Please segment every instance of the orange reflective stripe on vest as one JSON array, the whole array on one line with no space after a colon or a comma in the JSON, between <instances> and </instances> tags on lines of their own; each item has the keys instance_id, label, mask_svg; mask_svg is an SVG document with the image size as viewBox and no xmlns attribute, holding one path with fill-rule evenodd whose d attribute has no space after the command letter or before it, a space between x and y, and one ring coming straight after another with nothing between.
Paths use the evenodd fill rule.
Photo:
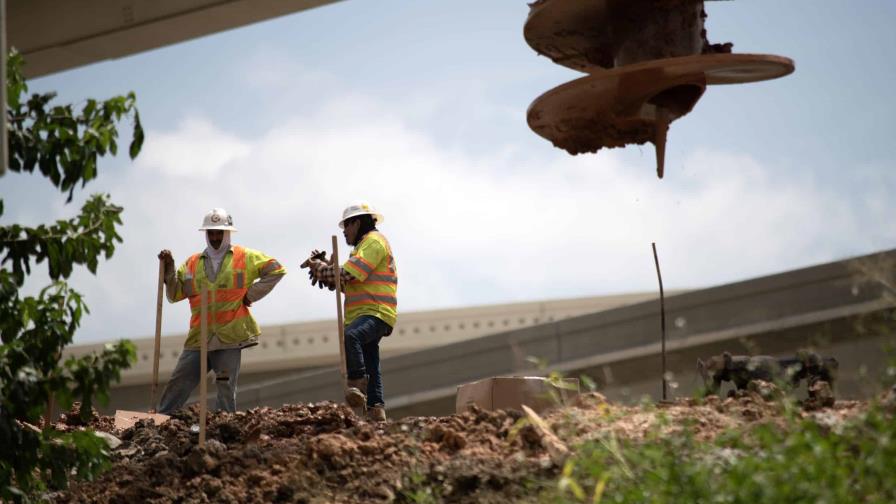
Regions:
<instances>
[{"instance_id":1,"label":"orange reflective stripe on vest","mask_svg":"<svg viewBox=\"0 0 896 504\"><path fill-rule=\"evenodd\" d=\"M232 272L231 285L223 288L217 287L215 283L206 280L206 285L210 285L208 304L209 308L209 322L214 324L225 325L237 319L251 315L248 310L243 304L242 301L247 291L246 282L246 259L245 248L233 245L230 266ZM196 254L188 259L184 282L184 293L188 296L192 313L190 324L191 330L198 327L200 323L199 313L201 300L199 286L197 280L197 269L200 262L204 265L204 261L200 261L201 254Z\"/></svg>"},{"instance_id":2,"label":"orange reflective stripe on vest","mask_svg":"<svg viewBox=\"0 0 896 504\"><path fill-rule=\"evenodd\" d=\"M385 237L380 232L370 231L352 251L349 259L344 265L345 270L354 275L354 279L345 285L345 324L349 324L361 316L368 315L376 317L394 327L397 316L397 289L398 275L391 249Z\"/></svg>"},{"instance_id":3,"label":"orange reflective stripe on vest","mask_svg":"<svg viewBox=\"0 0 896 504\"><path fill-rule=\"evenodd\" d=\"M249 316L249 311L245 306L241 304L240 307L234 310L230 310L211 312L208 313L208 324L213 324L224 325L232 322L237 319L244 317ZM200 323L200 313L192 313L190 320L190 329L199 327Z\"/></svg>"}]
</instances>

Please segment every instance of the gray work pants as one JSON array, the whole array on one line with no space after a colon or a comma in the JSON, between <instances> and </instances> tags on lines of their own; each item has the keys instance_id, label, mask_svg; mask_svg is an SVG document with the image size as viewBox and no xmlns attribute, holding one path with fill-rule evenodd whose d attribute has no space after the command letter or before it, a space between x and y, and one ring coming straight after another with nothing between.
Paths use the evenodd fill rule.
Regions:
<instances>
[{"instance_id":1,"label":"gray work pants","mask_svg":"<svg viewBox=\"0 0 896 504\"><path fill-rule=\"evenodd\" d=\"M169 414L183 407L193 390L199 384L201 368L200 350L183 349L175 368L160 400L159 413ZM217 392L216 409L234 413L237 388L237 383L241 359L241 348L207 351L208 369L215 371Z\"/></svg>"}]
</instances>

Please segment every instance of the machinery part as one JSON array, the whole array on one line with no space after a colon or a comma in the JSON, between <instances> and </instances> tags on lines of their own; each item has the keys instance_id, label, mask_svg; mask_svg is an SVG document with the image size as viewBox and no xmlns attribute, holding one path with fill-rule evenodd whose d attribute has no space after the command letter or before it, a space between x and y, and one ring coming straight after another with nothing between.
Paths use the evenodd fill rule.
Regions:
<instances>
[{"instance_id":1,"label":"machinery part","mask_svg":"<svg viewBox=\"0 0 896 504\"><path fill-rule=\"evenodd\" d=\"M524 36L529 45L538 53L546 56L556 63L578 71L593 73L647 59L654 59L721 52L731 53L732 43L712 44L707 40L703 21L705 17L702 0L539 0L531 4L530 13L524 26Z\"/></svg>"},{"instance_id":2,"label":"machinery part","mask_svg":"<svg viewBox=\"0 0 896 504\"><path fill-rule=\"evenodd\" d=\"M706 85L756 81L779 77L791 73L794 69L792 60L780 56L741 54L715 54L656 60L599 72L556 87L537 98L530 106L527 115L528 124L533 131L571 154L595 152L604 147L622 147L630 143L641 144L652 140L660 148L662 134L670 123L690 112L703 93Z\"/></svg>"},{"instance_id":3,"label":"machinery part","mask_svg":"<svg viewBox=\"0 0 896 504\"><path fill-rule=\"evenodd\" d=\"M668 127L671 123L690 112L703 94L707 85L745 83L777 78L794 72L794 61L781 56L729 53L733 44L710 44L706 38L704 0L539 0L533 3L524 30L527 42L537 51L559 64L591 74L553 89L536 99L529 107L527 120L532 130L572 155L631 144L655 143L658 178L663 178Z\"/></svg>"},{"instance_id":4,"label":"machinery part","mask_svg":"<svg viewBox=\"0 0 896 504\"><path fill-rule=\"evenodd\" d=\"M527 118L530 128L538 134L571 154L595 152L604 147L622 147L631 143L641 144L662 137L668 124L689 112L705 90L704 77L699 74L670 76L657 69L645 69L633 72L626 69L619 69L578 79L553 89L536 99L528 109Z\"/></svg>"}]
</instances>

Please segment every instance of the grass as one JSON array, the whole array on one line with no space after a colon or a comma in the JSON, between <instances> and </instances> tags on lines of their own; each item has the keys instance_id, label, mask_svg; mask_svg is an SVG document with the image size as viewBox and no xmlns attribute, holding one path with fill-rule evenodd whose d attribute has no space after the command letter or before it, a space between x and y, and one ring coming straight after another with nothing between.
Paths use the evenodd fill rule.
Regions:
<instances>
[{"instance_id":1,"label":"grass","mask_svg":"<svg viewBox=\"0 0 896 504\"><path fill-rule=\"evenodd\" d=\"M896 503L896 418L876 405L872 405L867 412L847 422L830 425L786 414L782 421L755 426L746 431L731 431L710 442L697 442L684 428L680 434L662 436L660 426L642 440L625 440L608 433L577 448L573 457L568 460L556 483L542 493L541 500L545 502L642 503L845 503Z\"/></svg>"}]
</instances>

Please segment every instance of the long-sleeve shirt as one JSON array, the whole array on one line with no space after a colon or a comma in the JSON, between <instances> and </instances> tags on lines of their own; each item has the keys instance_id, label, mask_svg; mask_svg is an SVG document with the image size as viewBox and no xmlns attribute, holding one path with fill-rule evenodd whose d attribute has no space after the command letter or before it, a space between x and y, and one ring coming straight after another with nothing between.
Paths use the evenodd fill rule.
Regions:
<instances>
[{"instance_id":1,"label":"long-sleeve shirt","mask_svg":"<svg viewBox=\"0 0 896 504\"><path fill-rule=\"evenodd\" d=\"M324 265L317 269L313 276L320 285L328 287L331 290L335 290L335 267L332 265ZM346 284L357 279L344 269L341 270L340 278L342 290L344 291Z\"/></svg>"}]
</instances>

